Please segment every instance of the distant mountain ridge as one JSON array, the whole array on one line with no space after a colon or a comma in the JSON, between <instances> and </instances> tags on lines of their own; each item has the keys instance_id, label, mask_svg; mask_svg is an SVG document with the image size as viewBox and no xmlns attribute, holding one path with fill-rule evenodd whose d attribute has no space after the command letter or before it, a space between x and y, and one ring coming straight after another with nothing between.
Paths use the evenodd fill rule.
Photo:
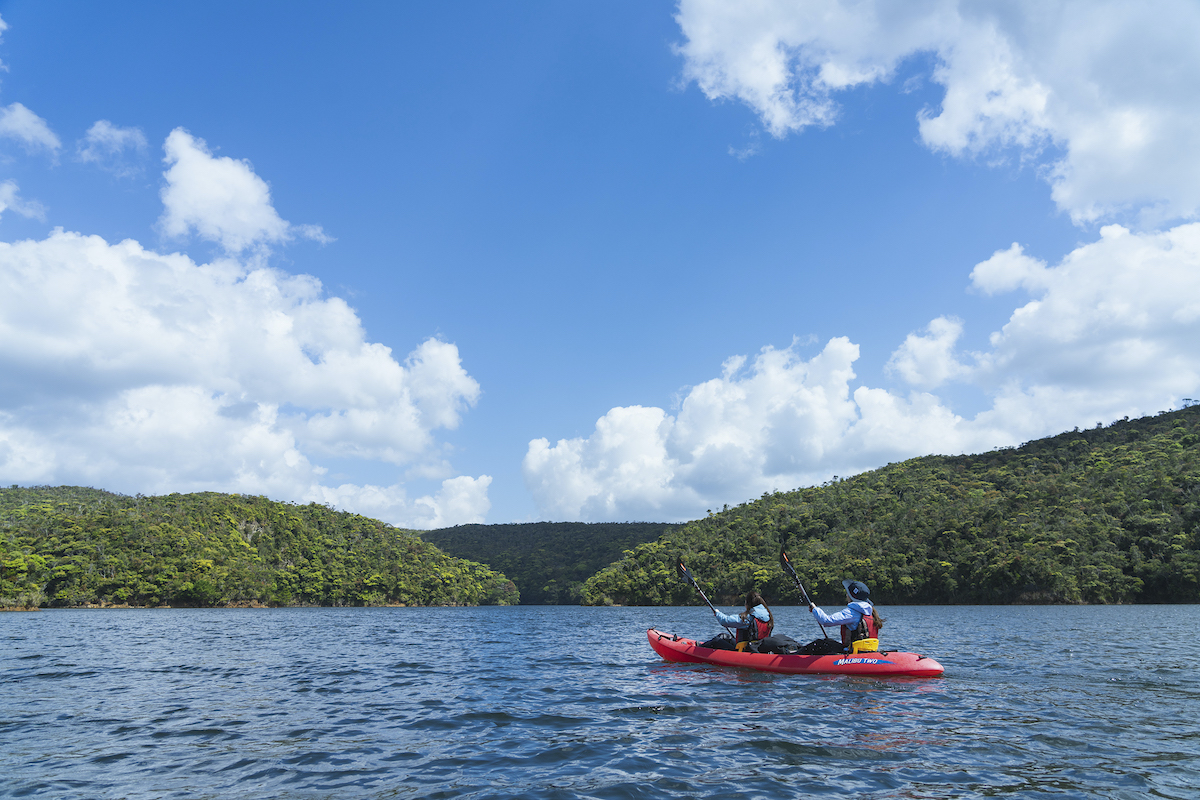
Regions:
<instances>
[{"instance_id":1,"label":"distant mountain ridge","mask_svg":"<svg viewBox=\"0 0 1200 800\"><path fill-rule=\"evenodd\" d=\"M506 524L471 524L423 532L421 537L452 555L487 564L512 579L520 591L521 604L579 604L583 582L597 571L620 558L625 550L656 539L678 524L637 522L616 523L538 522Z\"/></svg>"}]
</instances>

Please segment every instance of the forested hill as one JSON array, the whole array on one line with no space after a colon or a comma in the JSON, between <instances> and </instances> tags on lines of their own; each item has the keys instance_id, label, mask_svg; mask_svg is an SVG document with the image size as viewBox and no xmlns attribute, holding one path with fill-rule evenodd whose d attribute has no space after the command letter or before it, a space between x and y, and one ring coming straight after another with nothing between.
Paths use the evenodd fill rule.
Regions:
<instances>
[{"instance_id":1,"label":"forested hill","mask_svg":"<svg viewBox=\"0 0 1200 800\"><path fill-rule=\"evenodd\" d=\"M774 494L696 521L642 546L587 581L582 595L587 604L673 604L698 602L693 589L677 578L674 561L681 556L711 597L733 604L748 586L759 586L772 602L799 602L799 593L778 565L781 542L815 601L833 604L843 600L842 578L854 577L867 582L877 603L1200 603L1200 405L1182 410L1061 435L979 455L917 458L814 488Z\"/></svg>"},{"instance_id":2,"label":"forested hill","mask_svg":"<svg viewBox=\"0 0 1200 800\"><path fill-rule=\"evenodd\" d=\"M446 605L517 604L519 597L512 581L483 565L449 556L413 534L375 520L314 504L301 506L257 497L212 493L136 498L80 487L0 488L0 607L114 605L154 606L297 605Z\"/></svg>"},{"instance_id":3,"label":"forested hill","mask_svg":"<svg viewBox=\"0 0 1200 800\"><path fill-rule=\"evenodd\" d=\"M520 524L466 525L424 532L423 537L446 552L456 556L482 562L502 572L515 582L520 592L521 604L580 604L582 583L597 571L620 558L624 550L655 539L678 526L662 523L602 523L541 522Z\"/></svg>"}]
</instances>

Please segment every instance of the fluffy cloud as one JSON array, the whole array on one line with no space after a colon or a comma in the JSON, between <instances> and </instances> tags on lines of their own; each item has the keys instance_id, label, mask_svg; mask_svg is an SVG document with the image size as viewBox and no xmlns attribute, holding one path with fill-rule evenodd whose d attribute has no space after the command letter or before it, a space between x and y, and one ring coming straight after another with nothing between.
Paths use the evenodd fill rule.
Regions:
<instances>
[{"instance_id":1,"label":"fluffy cloud","mask_svg":"<svg viewBox=\"0 0 1200 800\"><path fill-rule=\"evenodd\" d=\"M287 241L297 234L322 242L331 241L317 225L294 226L282 219L272 205L268 184L255 173L249 162L228 157L214 157L203 140L195 138L181 128L176 128L168 137L165 144L166 182L161 194L165 209L159 223L166 236L181 237L194 233L206 240L218 243L230 254L239 254L246 250Z\"/></svg>"},{"instance_id":2,"label":"fluffy cloud","mask_svg":"<svg viewBox=\"0 0 1200 800\"><path fill-rule=\"evenodd\" d=\"M14 180L10 179L0 183L0 214L7 210L11 210L28 218L45 219L45 209L41 204L35 201L26 201L19 196L19 187Z\"/></svg>"},{"instance_id":3,"label":"fluffy cloud","mask_svg":"<svg viewBox=\"0 0 1200 800\"><path fill-rule=\"evenodd\" d=\"M60 140L50 129L46 122L19 102L0 108L0 137L13 139L21 143L30 153L43 151L54 157L62 146Z\"/></svg>"},{"instance_id":4,"label":"fluffy cloud","mask_svg":"<svg viewBox=\"0 0 1200 800\"><path fill-rule=\"evenodd\" d=\"M829 125L837 118L836 92L892 78L904 59L930 52L936 59L932 79L946 89L940 108L922 110L918 121L921 138L929 147L960 155L1016 146L1030 159L1053 153L1047 172L1055 202L1081 223L1136 209L1146 225L1200 215L1200 153L1195 146L1195 132L1200 126L1200 83L1192 79L1200 70L1200 6L1186 0L1155 0L1138 4L1073 0L967 3L949 0L910 3L762 0L750 4L717 0L681 0L677 19L686 40L678 49L684 60L684 75L712 99L736 99L752 107L770 133L779 137L811 125Z\"/></svg>"},{"instance_id":5,"label":"fluffy cloud","mask_svg":"<svg viewBox=\"0 0 1200 800\"><path fill-rule=\"evenodd\" d=\"M1019 285L1036 298L1016 310L1002 330L991 335L992 351L983 357L973 380L998 385L1019 376L1028 385L1100 392L1115 401L1144 409L1156 397L1159 408L1181 398L1181 393L1194 391L1200 379L1200 269L1200 223L1191 223L1163 232L1137 234L1117 225L1103 227L1099 241L1075 249L1052 269L1029 263L1027 257L1006 260L1011 271L1004 275L995 264L1008 250L977 266L972 275L975 285L989 290Z\"/></svg>"},{"instance_id":6,"label":"fluffy cloud","mask_svg":"<svg viewBox=\"0 0 1200 800\"><path fill-rule=\"evenodd\" d=\"M121 128L106 120L98 120L87 132L84 138L77 143L77 157L81 161L95 164L119 177L127 177L135 174L141 170L132 159L146 151L148 146L144 135L139 128Z\"/></svg>"},{"instance_id":7,"label":"fluffy cloud","mask_svg":"<svg viewBox=\"0 0 1200 800\"><path fill-rule=\"evenodd\" d=\"M905 381L922 389L933 389L956 377L963 375L968 370L954 356L954 346L963 331L962 320L940 317L930 322L925 335L914 333L909 335L901 346L892 356L887 366L888 371L901 376Z\"/></svg>"},{"instance_id":8,"label":"fluffy cloud","mask_svg":"<svg viewBox=\"0 0 1200 800\"><path fill-rule=\"evenodd\" d=\"M270 206L264 185L244 162L211 158L197 141L177 130L167 142L175 164L187 163L168 185L185 196L198 186L250 189L249 200L189 205L188 224L236 251L253 245L256 256L244 262L232 256L201 265L186 255L156 253L129 239L119 243L58 229L45 239L0 244L0 481L86 484L147 493L209 489L263 494L280 499L326 502L417 527L481 521L488 510L489 476L448 478L434 495L410 498L403 485L379 486L332 482L320 460L335 457L372 461L445 477L448 467L434 433L455 427L479 395L479 385L466 373L454 344L427 339L401 361L383 344L369 342L355 312L340 298L326 296L318 280L263 267L261 247L287 227ZM253 210L239 228L237 210Z\"/></svg>"},{"instance_id":9,"label":"fluffy cloud","mask_svg":"<svg viewBox=\"0 0 1200 800\"><path fill-rule=\"evenodd\" d=\"M795 350L764 350L751 362L731 358L721 376L689 390L675 416L657 408L613 408L588 437L529 443L524 475L544 515L592 519L689 518L721 503L743 501L763 491L806 485L924 453L974 452L1123 416L1154 412L1200 391L1200 225L1187 223L1164 232L1133 233L1116 224L1102 229L1100 241L1079 247L1052 267L1015 244L974 266L970 287L987 296L1020 291L1029 296L981 353L958 350L967 322L942 316L907 337L891 355L886 371L910 387L907 392L854 384L858 347L845 338L832 338L820 354L806 361ZM1144 225L1200 214L1200 153L1194 146L1200 123L1200 85L1189 78L1200 71L1200 8L1191 3L963 2L940 0L916 3L681 0L677 17L683 33L684 76L713 100L732 99L749 105L774 137L837 122L839 91L892 79L904 60L931 53L934 81L945 88L941 106L918 114L920 138L929 148L965 156L1017 150L1023 160L1042 161L1055 201L1079 223L1134 210ZM968 420L933 392L953 383L980 393L989 406Z\"/></svg>"},{"instance_id":10,"label":"fluffy cloud","mask_svg":"<svg viewBox=\"0 0 1200 800\"><path fill-rule=\"evenodd\" d=\"M478 478L460 476L443 480L440 489L435 495L421 497L409 502L403 486L398 484L388 487L346 484L336 487L321 487L315 499L335 506L352 509L357 513L384 520L403 519L408 527L423 529L434 529L462 524L483 523L491 506L487 491L493 478L485 475Z\"/></svg>"},{"instance_id":11,"label":"fluffy cloud","mask_svg":"<svg viewBox=\"0 0 1200 800\"><path fill-rule=\"evenodd\" d=\"M976 265L970 276L974 288L986 294L991 295L1023 288L1031 292L1036 292L1047 288L1049 277L1045 262L1026 255L1022 246L1014 242L1009 249L998 251L990 258Z\"/></svg>"},{"instance_id":12,"label":"fluffy cloud","mask_svg":"<svg viewBox=\"0 0 1200 800\"><path fill-rule=\"evenodd\" d=\"M747 368L741 357L727 362L723 375L690 389L675 417L658 408L617 407L600 419L592 436L558 441L532 440L523 465L526 480L544 516L588 519L685 519L726 502L739 502L763 492L819 482L835 474L848 474L932 448L952 452L1003 444L1003 434L986 425L970 426L927 393L900 398L881 390L851 389L859 347L843 337L830 340L820 354L804 361L794 345L784 350L765 348Z\"/></svg>"},{"instance_id":13,"label":"fluffy cloud","mask_svg":"<svg viewBox=\"0 0 1200 800\"><path fill-rule=\"evenodd\" d=\"M830 340L821 353L806 361L795 350L764 349L746 369L744 358L730 359L721 376L690 389L674 417L660 408L617 407L601 418L591 436L557 441L532 440L524 461L525 478L544 516L590 519L692 518L722 503L741 502L767 490L795 488L921 454L976 452L1070 429L1168 408L1200 389L1200 222L1159 233L1135 234L1120 226L1105 227L1098 242L1081 246L1052 267L1025 254L1019 244L995 254L972 271L973 287L991 293L1022 290L1032 295L991 338L988 352L963 354L955 348L966 324L957 319L935 318L923 332L909 335L891 357L890 370L915 388L906 396L887 389L853 385L859 347L843 337ZM928 390L950 382L966 383L990 397L990 407L969 419L954 413L946 402Z\"/></svg>"}]
</instances>

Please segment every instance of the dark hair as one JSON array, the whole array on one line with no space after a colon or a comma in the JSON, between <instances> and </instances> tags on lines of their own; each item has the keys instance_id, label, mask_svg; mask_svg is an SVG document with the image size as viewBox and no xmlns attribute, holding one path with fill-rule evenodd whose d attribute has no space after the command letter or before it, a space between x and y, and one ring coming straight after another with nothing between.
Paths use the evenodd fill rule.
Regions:
<instances>
[{"instance_id":1,"label":"dark hair","mask_svg":"<svg viewBox=\"0 0 1200 800\"><path fill-rule=\"evenodd\" d=\"M746 596L745 613L742 615L744 619L754 607L761 604L767 609L769 618L769 624L772 629L774 622L773 617L773 613L770 608L757 590L753 589L747 592Z\"/></svg>"}]
</instances>

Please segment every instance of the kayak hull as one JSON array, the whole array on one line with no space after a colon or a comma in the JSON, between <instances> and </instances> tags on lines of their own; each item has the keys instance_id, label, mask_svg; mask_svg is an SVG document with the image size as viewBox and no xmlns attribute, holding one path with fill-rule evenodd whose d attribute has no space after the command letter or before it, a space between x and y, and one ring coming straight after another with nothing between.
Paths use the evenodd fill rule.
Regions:
<instances>
[{"instance_id":1,"label":"kayak hull","mask_svg":"<svg viewBox=\"0 0 1200 800\"><path fill-rule=\"evenodd\" d=\"M904 676L909 677L938 677L944 672L943 666L935 660L915 653L891 651L863 652L853 655L777 655L704 648L694 640L669 634L650 628L647 633L650 646L664 659L671 662L712 664L719 666L748 668L761 671L788 674L837 674L876 677Z\"/></svg>"}]
</instances>

